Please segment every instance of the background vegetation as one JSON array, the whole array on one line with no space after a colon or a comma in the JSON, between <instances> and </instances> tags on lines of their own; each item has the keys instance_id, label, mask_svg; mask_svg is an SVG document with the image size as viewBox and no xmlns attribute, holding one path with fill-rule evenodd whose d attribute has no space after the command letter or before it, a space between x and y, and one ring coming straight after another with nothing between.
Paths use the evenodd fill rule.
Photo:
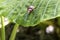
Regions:
<instances>
[{"instance_id":1,"label":"background vegetation","mask_svg":"<svg viewBox=\"0 0 60 40\"><path fill-rule=\"evenodd\" d=\"M23 0L0 0L0 40L60 40L60 0L25 0L27 1ZM31 8L32 11L31 12L27 12L29 11L29 7L32 6L35 8L33 9ZM54 28L49 28L48 32L46 32L46 30L48 27L52 27ZM5 18L9 19L7 20L8 22L7 26L5 22L6 22L6 21ZM49 30L53 29L52 30L52 31Z\"/></svg>"}]
</instances>

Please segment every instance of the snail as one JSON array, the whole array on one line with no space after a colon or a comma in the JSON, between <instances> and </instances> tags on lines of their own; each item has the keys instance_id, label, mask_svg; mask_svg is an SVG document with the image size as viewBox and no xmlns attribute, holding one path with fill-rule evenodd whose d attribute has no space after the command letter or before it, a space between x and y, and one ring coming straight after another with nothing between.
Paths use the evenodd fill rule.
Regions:
<instances>
[{"instance_id":1,"label":"snail","mask_svg":"<svg viewBox=\"0 0 60 40\"><path fill-rule=\"evenodd\" d=\"M31 13L35 8L35 7L31 5L31 7L30 5L27 9L28 13Z\"/></svg>"}]
</instances>

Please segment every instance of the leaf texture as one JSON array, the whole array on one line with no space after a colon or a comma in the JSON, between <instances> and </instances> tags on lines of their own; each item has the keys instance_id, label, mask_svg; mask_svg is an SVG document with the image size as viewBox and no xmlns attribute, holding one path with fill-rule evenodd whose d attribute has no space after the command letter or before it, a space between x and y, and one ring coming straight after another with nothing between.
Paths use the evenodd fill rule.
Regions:
<instances>
[{"instance_id":1,"label":"leaf texture","mask_svg":"<svg viewBox=\"0 0 60 40\"><path fill-rule=\"evenodd\" d=\"M40 23L41 22L51 19L58 17L60 17L60 0L5 0L4 2L0 3L0 16L4 16L10 18L8 19L13 21L11 22L15 22L19 24L27 27L28 26L34 26ZM32 5L36 8L29 14L27 11L28 6Z\"/></svg>"}]
</instances>

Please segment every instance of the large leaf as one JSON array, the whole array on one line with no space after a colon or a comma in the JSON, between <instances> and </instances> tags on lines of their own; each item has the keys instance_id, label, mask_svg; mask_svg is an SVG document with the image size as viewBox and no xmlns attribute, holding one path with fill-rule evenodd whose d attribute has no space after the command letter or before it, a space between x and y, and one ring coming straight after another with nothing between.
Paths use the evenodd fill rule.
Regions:
<instances>
[{"instance_id":1,"label":"large leaf","mask_svg":"<svg viewBox=\"0 0 60 40\"><path fill-rule=\"evenodd\" d=\"M60 17L60 0L5 0L4 2L0 3L0 16L4 16L7 17L14 22L15 22L21 25L26 26L34 26L40 23L41 22L45 21L46 20L52 19L58 17ZM35 8L32 13L29 14L27 11L27 6L31 6L29 5L33 5Z\"/></svg>"}]
</instances>

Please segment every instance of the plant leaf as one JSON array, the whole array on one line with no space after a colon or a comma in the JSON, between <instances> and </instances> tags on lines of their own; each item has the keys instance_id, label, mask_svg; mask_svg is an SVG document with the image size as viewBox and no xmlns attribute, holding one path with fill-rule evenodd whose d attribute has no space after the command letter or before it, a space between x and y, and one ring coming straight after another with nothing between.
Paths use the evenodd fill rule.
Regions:
<instances>
[{"instance_id":1,"label":"plant leaf","mask_svg":"<svg viewBox=\"0 0 60 40\"><path fill-rule=\"evenodd\" d=\"M15 22L21 25L26 26L34 26L40 23L41 22L51 19L58 17L60 17L60 0L6 0L2 3L0 3L0 16L4 16L7 17L14 22ZM32 5L36 8L29 14L27 11L27 8L29 7L26 7L31 5Z\"/></svg>"}]
</instances>

